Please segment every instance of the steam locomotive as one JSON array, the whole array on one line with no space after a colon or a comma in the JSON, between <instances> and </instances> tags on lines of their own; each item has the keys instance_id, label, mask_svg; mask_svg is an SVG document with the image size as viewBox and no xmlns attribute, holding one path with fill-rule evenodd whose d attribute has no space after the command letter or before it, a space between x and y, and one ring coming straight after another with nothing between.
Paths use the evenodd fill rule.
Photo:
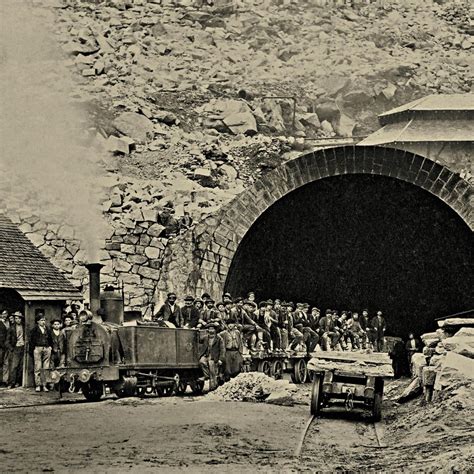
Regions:
<instances>
[{"instance_id":1,"label":"steam locomotive","mask_svg":"<svg viewBox=\"0 0 474 474\"><path fill-rule=\"evenodd\" d=\"M72 393L81 391L88 401L99 401L107 387L120 397L155 393L162 396L168 396L174 393L184 393L189 385L194 394L201 394L205 383L201 379L203 374L199 366L200 346L199 330L163 327L159 327L154 323L137 323L133 325L124 325L123 293L109 286L100 292L100 271L103 265L96 263L87 265L90 277L90 309L94 316L92 320L66 331L65 363L63 368L47 369L43 371L47 383L57 384L61 393L66 390Z\"/></svg>"}]
</instances>

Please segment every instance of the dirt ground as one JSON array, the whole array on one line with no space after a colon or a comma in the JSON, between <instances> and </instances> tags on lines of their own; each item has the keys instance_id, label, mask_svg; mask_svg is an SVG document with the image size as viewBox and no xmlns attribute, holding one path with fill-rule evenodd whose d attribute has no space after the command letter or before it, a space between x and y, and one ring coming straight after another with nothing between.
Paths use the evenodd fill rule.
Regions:
<instances>
[{"instance_id":1,"label":"dirt ground","mask_svg":"<svg viewBox=\"0 0 474 474\"><path fill-rule=\"evenodd\" d=\"M450 472L474 468L474 439L472 431L472 411L456 405L442 407L447 419L435 411L440 408L415 401L405 405L398 405L388 399L384 403L384 421L375 428L363 411L346 412L340 408L330 409L311 425L299 459L293 455L309 412L308 405L282 406L258 403L208 401L205 397L138 398L116 399L111 396L97 403L85 403L76 397L57 404L54 394L36 394L19 390L14 393L2 389L0 393L0 415L2 419L1 463L3 472L59 472L81 470L88 472L242 472L303 472L347 470ZM301 392L307 392L309 402L309 386L301 386ZM377 434L381 439L382 448L378 447ZM15 408L12 400L23 406ZM49 404L35 406L39 402Z\"/></svg>"}]
</instances>

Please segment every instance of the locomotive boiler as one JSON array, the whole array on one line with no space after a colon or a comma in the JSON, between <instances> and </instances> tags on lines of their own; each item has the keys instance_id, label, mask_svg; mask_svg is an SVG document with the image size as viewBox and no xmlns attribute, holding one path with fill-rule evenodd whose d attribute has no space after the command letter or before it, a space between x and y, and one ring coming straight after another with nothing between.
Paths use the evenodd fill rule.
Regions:
<instances>
[{"instance_id":1,"label":"locomotive boiler","mask_svg":"<svg viewBox=\"0 0 474 474\"><path fill-rule=\"evenodd\" d=\"M101 293L100 277L101 263L87 264L90 276L90 308L93 319L65 331L65 362L64 367L43 370L47 383L58 384L60 391L78 392L80 389L88 401L98 401L108 388L120 397L155 393L164 396L176 393L184 393L189 385L194 395L202 392L204 384L201 379L203 375L199 365L200 349L200 335L198 330L163 327L158 327L156 323L138 322L131 324L124 324L124 314L123 293L107 285Z\"/></svg>"}]
</instances>

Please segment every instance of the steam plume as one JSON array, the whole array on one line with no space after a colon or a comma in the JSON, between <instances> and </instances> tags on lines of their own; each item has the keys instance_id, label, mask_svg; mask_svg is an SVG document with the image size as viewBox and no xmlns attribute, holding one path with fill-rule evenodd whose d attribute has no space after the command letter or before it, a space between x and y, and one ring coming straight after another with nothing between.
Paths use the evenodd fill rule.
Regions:
<instances>
[{"instance_id":1,"label":"steam plume","mask_svg":"<svg viewBox=\"0 0 474 474\"><path fill-rule=\"evenodd\" d=\"M1 174L9 180L8 201L22 201L29 209L47 222L63 222L74 227L76 235L91 261L97 251L97 239L103 236L104 224L93 181L101 173L99 153L86 141L87 121L85 115L71 103L72 79L51 29L53 22L53 11L43 8L38 8L23 0L1 0L0 5L0 158Z\"/></svg>"}]
</instances>

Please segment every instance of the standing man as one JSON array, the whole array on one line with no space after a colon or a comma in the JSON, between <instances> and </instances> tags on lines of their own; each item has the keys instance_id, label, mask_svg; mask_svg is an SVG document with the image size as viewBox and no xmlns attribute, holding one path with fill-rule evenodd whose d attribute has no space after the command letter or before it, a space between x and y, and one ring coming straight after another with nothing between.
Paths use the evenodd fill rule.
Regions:
<instances>
[{"instance_id":1,"label":"standing man","mask_svg":"<svg viewBox=\"0 0 474 474\"><path fill-rule=\"evenodd\" d=\"M41 373L42 369L49 369L50 365L52 348L53 343L51 331L46 326L46 320L44 314L41 313L36 316L36 326L31 330L30 337L29 348L34 360L34 373L36 392L40 392L42 388L45 392L49 391L44 381Z\"/></svg>"},{"instance_id":2,"label":"standing man","mask_svg":"<svg viewBox=\"0 0 474 474\"><path fill-rule=\"evenodd\" d=\"M9 377L8 384L11 389L22 385L22 381L23 364L25 345L25 335L23 323L24 317L20 311L16 311L13 315L15 321L10 326L7 337L9 350Z\"/></svg>"},{"instance_id":3,"label":"standing man","mask_svg":"<svg viewBox=\"0 0 474 474\"><path fill-rule=\"evenodd\" d=\"M371 324L373 336L374 345L374 349L377 353L383 351L384 345L384 336L386 329L386 325L385 320L382 315L382 311L377 311L377 315L372 319Z\"/></svg>"},{"instance_id":4,"label":"standing man","mask_svg":"<svg viewBox=\"0 0 474 474\"><path fill-rule=\"evenodd\" d=\"M225 352L225 378L228 380L238 375L242 371L243 357L242 355L243 351L243 346L241 334L237 328L235 319L231 318L227 321L227 328L220 334L224 342Z\"/></svg>"},{"instance_id":5,"label":"standing man","mask_svg":"<svg viewBox=\"0 0 474 474\"><path fill-rule=\"evenodd\" d=\"M167 294L167 299L156 314L153 319L155 321L166 321L171 323L178 327L182 327L182 321L181 308L176 304L177 296L173 291Z\"/></svg>"},{"instance_id":6,"label":"standing man","mask_svg":"<svg viewBox=\"0 0 474 474\"><path fill-rule=\"evenodd\" d=\"M8 359L8 350L7 343L8 325L7 327L8 311L3 311L0 315L0 386L5 385L4 380L4 367L5 363Z\"/></svg>"},{"instance_id":7,"label":"standing man","mask_svg":"<svg viewBox=\"0 0 474 474\"><path fill-rule=\"evenodd\" d=\"M406 348L406 352L408 357L408 368L411 376L412 371L411 366L412 368L411 362L412 358L415 353L420 351L420 345L417 339L415 338L413 333L409 333L405 348Z\"/></svg>"},{"instance_id":8,"label":"standing man","mask_svg":"<svg viewBox=\"0 0 474 474\"><path fill-rule=\"evenodd\" d=\"M51 363L51 368L56 368L64 364L65 354L65 335L61 328L61 322L58 318L52 321L52 340Z\"/></svg>"},{"instance_id":9,"label":"standing man","mask_svg":"<svg viewBox=\"0 0 474 474\"><path fill-rule=\"evenodd\" d=\"M186 305L181 309L181 315L182 327L187 328L197 328L200 320L200 313L198 309L194 304L194 298L191 296L186 296L184 300Z\"/></svg>"},{"instance_id":10,"label":"standing man","mask_svg":"<svg viewBox=\"0 0 474 474\"><path fill-rule=\"evenodd\" d=\"M217 378L219 367L223 365L225 358L225 349L224 342L221 336L216 333L216 328L212 323L208 327L208 336L205 340L202 354L199 360L200 365L204 375L204 380L209 380L209 391L215 390L218 387Z\"/></svg>"}]
</instances>

